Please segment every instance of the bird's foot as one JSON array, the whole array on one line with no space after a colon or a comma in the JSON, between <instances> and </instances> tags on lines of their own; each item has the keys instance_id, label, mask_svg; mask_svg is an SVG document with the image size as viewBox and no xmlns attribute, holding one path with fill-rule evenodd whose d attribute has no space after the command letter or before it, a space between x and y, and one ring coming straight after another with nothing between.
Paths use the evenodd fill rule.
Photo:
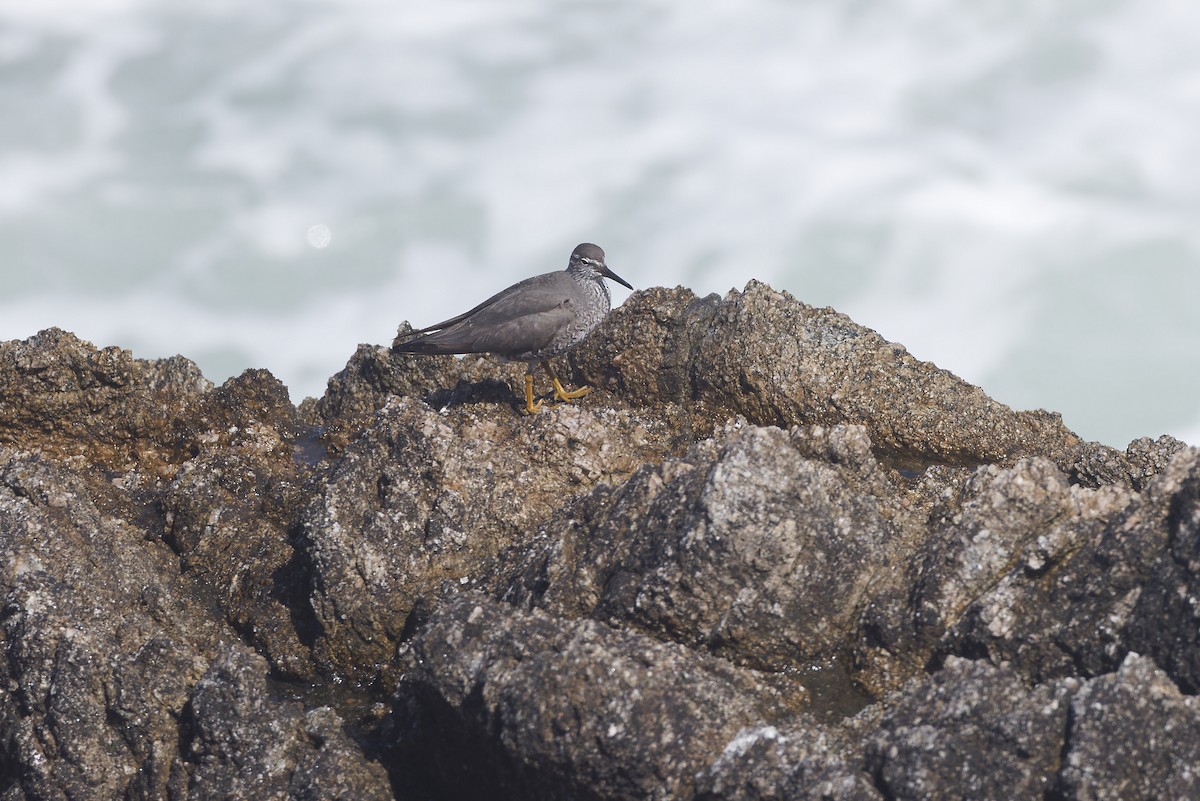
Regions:
<instances>
[{"instance_id":1,"label":"bird's foot","mask_svg":"<svg viewBox=\"0 0 1200 801\"><path fill-rule=\"evenodd\" d=\"M556 400L563 402L569 402L579 398L587 394L591 391L591 387L582 387L573 391L569 391L565 389L551 363L547 359L541 362L542 367L551 379L554 389L554 396Z\"/></svg>"},{"instance_id":2,"label":"bird's foot","mask_svg":"<svg viewBox=\"0 0 1200 801\"><path fill-rule=\"evenodd\" d=\"M558 380L553 380L555 398L563 402L570 402L586 395L592 390L592 387L584 387L571 391L566 390Z\"/></svg>"}]
</instances>

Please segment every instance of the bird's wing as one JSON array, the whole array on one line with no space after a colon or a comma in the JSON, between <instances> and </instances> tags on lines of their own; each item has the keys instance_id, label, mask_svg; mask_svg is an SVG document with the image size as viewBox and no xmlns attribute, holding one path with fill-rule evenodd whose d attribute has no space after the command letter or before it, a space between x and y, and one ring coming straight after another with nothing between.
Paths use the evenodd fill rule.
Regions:
<instances>
[{"instance_id":1,"label":"bird's wing","mask_svg":"<svg viewBox=\"0 0 1200 801\"><path fill-rule=\"evenodd\" d=\"M556 335L574 319L574 312L565 303L550 309L515 317L485 328L477 327L478 332L472 342L474 352L490 352L504 354L532 353L548 348Z\"/></svg>"},{"instance_id":2,"label":"bird's wing","mask_svg":"<svg viewBox=\"0 0 1200 801\"><path fill-rule=\"evenodd\" d=\"M579 291L573 279L561 271L527 279L490 298L470 311L422 331L434 331L397 347L399 351L438 354L491 352L505 354L534 352L548 346L556 334L569 324L575 315L574 304L579 302Z\"/></svg>"},{"instance_id":3,"label":"bird's wing","mask_svg":"<svg viewBox=\"0 0 1200 801\"><path fill-rule=\"evenodd\" d=\"M510 314L514 299L526 295L525 290L530 287L537 287L549 285L559 285L558 276L571 280L564 272L555 272L532 277L521 281L495 294L468 311L447 320L410 332L410 335L417 335L449 328L499 304L500 308L492 313ZM551 298L546 298L548 309L554 305Z\"/></svg>"}]
</instances>

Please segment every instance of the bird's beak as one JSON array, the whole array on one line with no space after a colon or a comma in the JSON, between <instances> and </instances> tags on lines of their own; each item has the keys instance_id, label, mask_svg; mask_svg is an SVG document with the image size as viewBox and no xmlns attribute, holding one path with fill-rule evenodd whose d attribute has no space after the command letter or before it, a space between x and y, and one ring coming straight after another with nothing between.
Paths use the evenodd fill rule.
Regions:
<instances>
[{"instance_id":1,"label":"bird's beak","mask_svg":"<svg viewBox=\"0 0 1200 801\"><path fill-rule=\"evenodd\" d=\"M607 265L602 265L602 274L606 277L611 279L617 282L633 291L633 287L623 279L618 276L607 267Z\"/></svg>"}]
</instances>

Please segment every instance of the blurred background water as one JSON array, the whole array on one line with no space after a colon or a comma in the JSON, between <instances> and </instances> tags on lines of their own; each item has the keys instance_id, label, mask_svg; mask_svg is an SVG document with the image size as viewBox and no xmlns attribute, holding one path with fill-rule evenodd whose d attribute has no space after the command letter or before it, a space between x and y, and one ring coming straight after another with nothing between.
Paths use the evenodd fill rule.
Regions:
<instances>
[{"instance_id":1,"label":"blurred background water","mask_svg":"<svg viewBox=\"0 0 1200 801\"><path fill-rule=\"evenodd\" d=\"M317 394L361 342L389 343L399 322L434 323L527 275L560 268L578 241L602 244L614 269L637 287L683 284L704 295L761 279L813 305L831 305L1015 407L1056 409L1083 436L1123 447L1133 437L1169 433L1200 445L1200 7L1189 0L851 0L718 0L694 6L662 0L571 2L154 2L150 0L0 0L0 339L24 338L52 324L145 358L184 353L217 383L249 367L266 367L288 384L294 401Z\"/></svg>"}]
</instances>

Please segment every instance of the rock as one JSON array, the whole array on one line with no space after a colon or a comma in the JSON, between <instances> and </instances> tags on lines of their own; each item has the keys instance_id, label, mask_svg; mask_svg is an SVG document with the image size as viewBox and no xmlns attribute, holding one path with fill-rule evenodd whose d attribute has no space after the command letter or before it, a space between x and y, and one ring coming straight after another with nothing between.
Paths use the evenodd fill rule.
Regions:
<instances>
[{"instance_id":1,"label":"rock","mask_svg":"<svg viewBox=\"0 0 1200 801\"><path fill-rule=\"evenodd\" d=\"M1151 660L1130 652L1117 672L1089 681L1071 701L1070 729L1067 733L1059 791L1065 801L1131 801L1161 799L1187 799L1200 797L1200 776L1195 769L1200 762L1200 702L1195 696L1184 696Z\"/></svg>"},{"instance_id":2,"label":"rock","mask_svg":"<svg viewBox=\"0 0 1200 801\"><path fill-rule=\"evenodd\" d=\"M309 423L325 429L322 440L337 452L366 427L375 413L396 396L426 398L457 380L455 372L456 359L447 356L415 358L395 353L382 347L361 344L344 369L329 379L325 395L320 400L308 399L299 407ZM412 330L405 325L400 331Z\"/></svg>"},{"instance_id":3,"label":"rock","mask_svg":"<svg viewBox=\"0 0 1200 801\"><path fill-rule=\"evenodd\" d=\"M767 801L771 799L788 799L792 801L883 801L884 797L875 786L873 777L866 771L861 755L848 756L856 750L843 741L848 735L805 721L792 720L785 728L763 725L745 728L728 743L718 758L697 776L697 801Z\"/></svg>"},{"instance_id":4,"label":"rock","mask_svg":"<svg viewBox=\"0 0 1200 801\"><path fill-rule=\"evenodd\" d=\"M1062 574L1056 569L1132 501L1130 493L1111 490L1102 493L1069 486L1065 476L1046 459L1029 459L1008 467L993 466L977 469L961 487L951 503L932 512L923 544L908 565L903 580L880 588L864 618L864 629L869 635L862 660L873 665L872 670L903 679L909 674L885 663L901 654L925 660L937 653L976 657L987 653L999 660L1017 658L1016 648L1029 656L1019 664L1029 665L1031 681L1058 674L1051 665L1063 665L1073 657L1058 650L1060 639L1030 636L1037 625L1030 616L1056 614L1063 606L1045 602L1062 588L1054 586ZM1020 590L1039 594L1027 615L1013 597ZM870 682L881 691L888 688L890 682L881 678Z\"/></svg>"},{"instance_id":5,"label":"rock","mask_svg":"<svg viewBox=\"0 0 1200 801\"><path fill-rule=\"evenodd\" d=\"M772 427L742 426L697 447L685 457L642 468L618 490L601 487L546 527L540 540L514 549L515 563L503 571L496 592L506 599L571 617L592 617L712 652L761 669L802 669L844 657L871 588L899 563L905 549L898 493L882 474L861 426L798 427L789 432Z\"/></svg>"},{"instance_id":6,"label":"rock","mask_svg":"<svg viewBox=\"0 0 1200 801\"><path fill-rule=\"evenodd\" d=\"M1069 472L1072 482L1093 488L1109 485L1125 485L1136 491L1144 490L1152 478L1165 470L1174 455L1186 447L1185 443L1165 435L1155 440L1145 437L1132 441L1124 453L1096 443L1087 443Z\"/></svg>"},{"instance_id":7,"label":"rock","mask_svg":"<svg viewBox=\"0 0 1200 801\"><path fill-rule=\"evenodd\" d=\"M1200 693L1200 448L1189 448L1179 452L1162 474L1150 481L1145 494L1151 498L1143 517L1133 523L1134 533L1147 537L1144 545L1153 547L1164 533L1165 539L1143 588L1138 592L1129 618L1127 644L1129 649L1149 656L1168 673L1173 681L1190 694Z\"/></svg>"},{"instance_id":8,"label":"rock","mask_svg":"<svg viewBox=\"0 0 1200 801\"><path fill-rule=\"evenodd\" d=\"M447 418L422 402L398 397L378 412L371 427L351 445L327 477L319 495L304 516L304 547L313 571L312 605L322 630L315 652L332 669L360 679L375 679L392 654L415 604L448 580L467 588L489 576L491 562L502 549L532 538L543 521L568 498L604 481L622 481L640 464L660 453L675 435L660 424L626 411L564 407L527 419L508 413L477 413L469 407L459 407Z\"/></svg>"},{"instance_id":9,"label":"rock","mask_svg":"<svg viewBox=\"0 0 1200 801\"><path fill-rule=\"evenodd\" d=\"M154 473L169 472L169 466L184 459L194 436L189 415L212 387L193 363L181 357L150 361L133 359L131 352L113 347L101 350L59 329L51 328L26 341L5 343L0 352L0 444L35 449L61 459L82 459L112 470L125 471L135 467Z\"/></svg>"},{"instance_id":10,"label":"rock","mask_svg":"<svg viewBox=\"0 0 1200 801\"><path fill-rule=\"evenodd\" d=\"M587 380L610 389L628 402L646 405L668 402L695 407L693 430L704 432L739 414L754 424L776 426L858 424L865 426L877 451L892 460L958 464L1009 463L1024 456L1044 455L1066 470L1076 459L1083 444L1053 413L1015 412L984 395L983 391L928 363L918 361L899 346L830 309L815 309L754 280L742 291L699 299L687 289L654 289L636 293L611 315L609 321L569 357L575 380Z\"/></svg>"},{"instance_id":11,"label":"rock","mask_svg":"<svg viewBox=\"0 0 1200 801\"><path fill-rule=\"evenodd\" d=\"M2 665L0 716L4 758L19 778L14 784L25 798L108 798L130 796L163 797L179 746L178 720L192 688L224 634L203 604L196 587L178 576L174 554L124 518L131 508L117 487L88 481L43 457L0 449L0 548L4 605L1 619L5 659Z\"/></svg>"},{"instance_id":12,"label":"rock","mask_svg":"<svg viewBox=\"0 0 1200 801\"><path fill-rule=\"evenodd\" d=\"M595 393L530 417L516 414L524 367L487 357L427 358L363 345L320 398L295 407L275 377L255 369L213 388L187 359L140 360L53 329L0 350L0 799L269 797L822 799L1013 798L1191 797L1200 661L1200 451L1168 438L1134 440L1124 451L1078 440L1053 413L1015 411L845 317L751 282L744 291L701 298L684 289L639 291L559 365L569 383L592 383Z\"/></svg>"},{"instance_id":13,"label":"rock","mask_svg":"<svg viewBox=\"0 0 1200 801\"><path fill-rule=\"evenodd\" d=\"M238 647L222 652L196 684L182 728L190 737L186 750L188 778L177 772L171 794L190 801L236 797L357 800L393 798L387 775L380 764L367 760L359 747L345 734L343 721L328 705L307 709L299 702L282 700L271 693L266 681L267 661Z\"/></svg>"},{"instance_id":14,"label":"rock","mask_svg":"<svg viewBox=\"0 0 1200 801\"><path fill-rule=\"evenodd\" d=\"M36 798L168 797L187 761L180 751L180 721L191 693L217 652L240 638L225 620L239 624L249 640L278 653L277 669L312 664L310 649L298 641L291 621L305 618L306 586L294 597L286 567L296 560L284 531L302 510L292 440L302 432L284 387L267 373L252 371L214 391L184 359L144 363L115 348L99 351L63 332L49 331L28 341L0 346L0 371L7 370L0 425L5 440L38 453L0 446L0 532L3 660L0 673L0 796ZM278 627L280 646L266 624Z\"/></svg>"},{"instance_id":15,"label":"rock","mask_svg":"<svg viewBox=\"0 0 1200 801\"><path fill-rule=\"evenodd\" d=\"M271 660L272 666L281 676L315 679L310 644L317 634L307 598L307 578L304 565L292 542L303 505L303 477L290 452L274 435L261 431L225 448L209 449L183 465L163 495L165 526L163 538L180 557L180 566L185 574L211 588L226 619Z\"/></svg>"},{"instance_id":16,"label":"rock","mask_svg":"<svg viewBox=\"0 0 1200 801\"><path fill-rule=\"evenodd\" d=\"M1013 671L980 663L950 658L943 669L899 700L885 716L878 731L871 737L866 762L883 797L899 801L935 798L1024 799L1042 798L1055 779L1066 728L1070 698L1078 683L1072 681L1042 685L1030 691Z\"/></svg>"},{"instance_id":17,"label":"rock","mask_svg":"<svg viewBox=\"0 0 1200 801\"><path fill-rule=\"evenodd\" d=\"M518 612L480 595L464 592L441 604L402 651L397 698L399 707L415 723L400 744L407 763L428 782L428 792L444 798L661 799L689 797L694 773L718 756L747 724L786 715L790 701L760 675L649 637L612 630L591 621L568 622L537 612ZM802 696L802 688L792 687L793 707Z\"/></svg>"},{"instance_id":18,"label":"rock","mask_svg":"<svg viewBox=\"0 0 1200 801\"><path fill-rule=\"evenodd\" d=\"M696 362L697 351L721 303L717 294L698 299L690 290L679 287L673 290L657 288L636 292L610 315L606 322L566 357L571 383L583 383L602 388L623 402L644 406L679 405L688 410L687 429L692 434L701 434L723 424L725 416L709 417L697 413L696 370L705 368Z\"/></svg>"},{"instance_id":19,"label":"rock","mask_svg":"<svg viewBox=\"0 0 1200 801\"><path fill-rule=\"evenodd\" d=\"M1177 453L1167 471L1151 481L1145 492L1136 495L1114 486L1097 491L1060 486L1059 495L1068 504L1055 515L1054 505L1043 507L1041 522L1029 521L1024 545L1007 549L1007 564L995 558L976 594L959 594L961 612L950 616L939 653L986 657L997 663L1006 662L1032 682L1071 676L1094 677L1116 669L1131 649L1144 647L1178 669L1181 681L1194 678L1196 661L1186 647L1195 614L1187 610L1186 589L1196 584L1171 551L1173 538L1184 554L1196 546L1187 542L1187 516L1176 515L1194 501L1200 464L1200 451L1189 449ZM988 518L959 527L961 540L981 541L981 530L993 535L1004 530L992 524L994 512ZM1006 500L987 504L1000 510L1013 506ZM983 558L977 555L970 558L975 565Z\"/></svg>"},{"instance_id":20,"label":"rock","mask_svg":"<svg viewBox=\"0 0 1200 801\"><path fill-rule=\"evenodd\" d=\"M1130 653L1118 671L1085 682L1072 678L1028 687L1014 671L984 662L950 658L941 670L886 699L884 713L830 726L794 719L785 725L746 728L697 779L700 801L757 801L761 799L917 799L940 798L1006 799L1140 799L1197 797L1196 750L1200 708L1195 697L1182 695L1150 659ZM1121 732L1141 732L1141 736L1121 736Z\"/></svg>"}]
</instances>

